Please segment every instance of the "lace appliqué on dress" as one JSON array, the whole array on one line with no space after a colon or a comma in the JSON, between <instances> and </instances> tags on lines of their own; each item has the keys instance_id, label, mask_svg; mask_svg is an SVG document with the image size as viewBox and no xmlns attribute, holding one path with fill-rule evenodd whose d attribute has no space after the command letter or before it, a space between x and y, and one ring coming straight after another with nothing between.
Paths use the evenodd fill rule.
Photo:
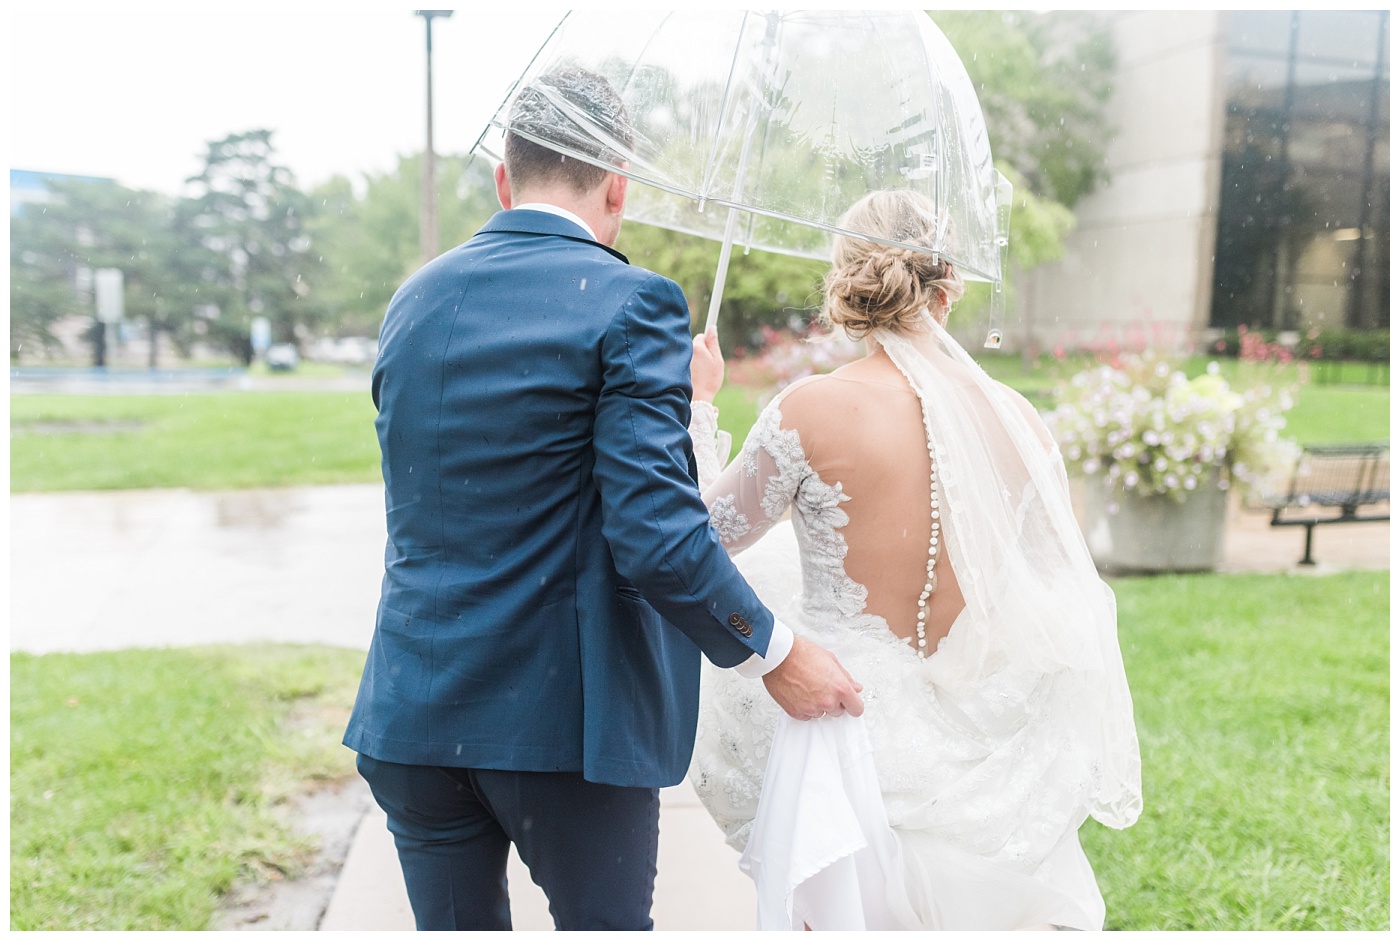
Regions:
<instances>
[{"instance_id":1,"label":"lace appliqu\u00e9 on dress","mask_svg":"<svg viewBox=\"0 0 1400 941\"><path fill-rule=\"evenodd\" d=\"M711 524L724 544L731 544L751 532L752 527L746 516L737 508L736 499L732 494L718 498L709 509Z\"/></svg>"},{"instance_id":2,"label":"lace appliqu\u00e9 on dress","mask_svg":"<svg viewBox=\"0 0 1400 941\"><path fill-rule=\"evenodd\" d=\"M797 430L781 428L781 412L775 402L763 412L744 448L744 468L750 476L756 475L758 466L756 451L761 447L776 467L776 474L770 476L765 486L761 506L768 520L775 521L781 518L808 477L815 477L808 463Z\"/></svg>"}]
</instances>

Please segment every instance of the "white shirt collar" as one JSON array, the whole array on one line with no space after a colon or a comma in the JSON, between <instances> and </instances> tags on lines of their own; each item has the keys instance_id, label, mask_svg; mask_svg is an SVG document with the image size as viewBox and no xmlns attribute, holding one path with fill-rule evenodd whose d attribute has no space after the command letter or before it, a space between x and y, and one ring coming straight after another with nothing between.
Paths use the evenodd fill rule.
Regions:
<instances>
[{"instance_id":1,"label":"white shirt collar","mask_svg":"<svg viewBox=\"0 0 1400 941\"><path fill-rule=\"evenodd\" d=\"M593 241L597 241L596 235L588 224L575 214L563 208L550 204L539 202L514 205L513 209L526 209L550 213L570 221L581 227Z\"/></svg>"}]
</instances>

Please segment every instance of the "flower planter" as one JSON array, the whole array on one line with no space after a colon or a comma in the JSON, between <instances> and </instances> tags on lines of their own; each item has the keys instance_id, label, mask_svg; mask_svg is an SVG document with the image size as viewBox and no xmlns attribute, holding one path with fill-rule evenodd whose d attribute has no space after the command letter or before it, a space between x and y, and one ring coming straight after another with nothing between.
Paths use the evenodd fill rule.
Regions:
<instances>
[{"instance_id":1,"label":"flower planter","mask_svg":"<svg viewBox=\"0 0 1400 941\"><path fill-rule=\"evenodd\" d=\"M1133 492L1104 488L1101 479L1087 479L1084 491L1084 532L1090 552L1098 568L1107 573L1198 572L1216 570L1223 558L1229 491L1219 489L1214 480L1187 495L1183 502L1166 495L1143 496ZM1116 512L1109 511L1116 504Z\"/></svg>"}]
</instances>

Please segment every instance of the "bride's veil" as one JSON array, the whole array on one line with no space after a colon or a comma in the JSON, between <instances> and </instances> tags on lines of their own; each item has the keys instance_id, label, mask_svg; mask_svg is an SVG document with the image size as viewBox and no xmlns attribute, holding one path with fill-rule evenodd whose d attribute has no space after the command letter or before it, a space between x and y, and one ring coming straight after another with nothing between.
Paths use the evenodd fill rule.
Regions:
<instances>
[{"instance_id":1,"label":"bride's veil","mask_svg":"<svg viewBox=\"0 0 1400 941\"><path fill-rule=\"evenodd\" d=\"M1044 678L1044 708L1057 711L1070 735L1065 747L1078 751L1088 767L1092 816L1108 826L1125 827L1136 821L1141 809L1140 759L1131 702L1119 649L1115 597L1099 577L1071 508L1063 462L1051 438L1026 401L990 378L934 319L925 313L922 333L875 331L871 336L887 350L919 397L944 499L943 520L951 564L968 607L967 630L947 639L966 646L957 660L987 669L1008 667ZM930 669L939 669L936 655L927 662Z\"/></svg>"}]
</instances>

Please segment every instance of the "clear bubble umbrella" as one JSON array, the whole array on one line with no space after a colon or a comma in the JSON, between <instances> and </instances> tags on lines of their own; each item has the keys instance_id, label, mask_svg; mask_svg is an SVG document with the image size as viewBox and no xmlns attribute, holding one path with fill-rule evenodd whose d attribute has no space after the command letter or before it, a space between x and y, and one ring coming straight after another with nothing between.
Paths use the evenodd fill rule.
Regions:
<instances>
[{"instance_id":1,"label":"clear bubble umbrella","mask_svg":"<svg viewBox=\"0 0 1400 941\"><path fill-rule=\"evenodd\" d=\"M646 185L629 190L626 216L631 220L717 240L722 246L706 327L714 324L733 245L828 260L833 235L843 234L939 255L957 267L966 279L993 283L992 322L984 345L1000 347L1011 185L995 168L980 105L961 60L929 17L920 11L674 11L613 13L573 12L561 20L486 127L472 151L499 163L507 131ZM893 241L840 226L843 213L867 192L884 189L913 189L933 206L928 232L918 242ZM604 77L621 98L626 116L610 113L580 69Z\"/></svg>"}]
</instances>

